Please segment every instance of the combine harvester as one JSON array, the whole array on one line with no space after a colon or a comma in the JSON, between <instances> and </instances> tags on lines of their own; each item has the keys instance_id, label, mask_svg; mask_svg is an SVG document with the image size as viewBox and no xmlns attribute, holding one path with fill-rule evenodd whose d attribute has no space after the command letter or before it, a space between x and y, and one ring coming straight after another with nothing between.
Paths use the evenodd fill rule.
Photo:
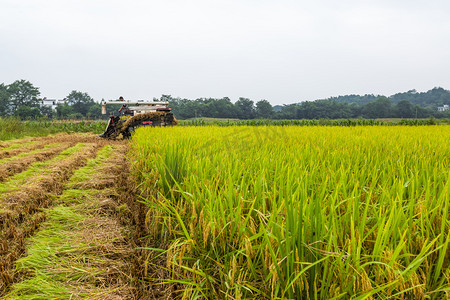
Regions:
<instances>
[{"instance_id":1,"label":"combine harvester","mask_svg":"<svg viewBox=\"0 0 450 300\"><path fill-rule=\"evenodd\" d=\"M140 101L102 101L102 114L106 114L106 105L121 105L119 111L120 115L116 116L112 114L106 128L104 133L99 135L99 137L111 139L115 139L121 134L123 138L130 138L135 129L142 126L172 126L177 125L177 121L174 117L170 107L168 109L169 102L162 102L138 100Z\"/></svg>"}]
</instances>

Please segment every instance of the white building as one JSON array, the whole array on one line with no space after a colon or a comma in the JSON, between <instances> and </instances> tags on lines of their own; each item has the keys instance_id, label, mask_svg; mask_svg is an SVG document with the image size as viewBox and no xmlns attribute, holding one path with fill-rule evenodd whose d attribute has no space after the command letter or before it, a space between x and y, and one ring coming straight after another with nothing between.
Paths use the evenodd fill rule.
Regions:
<instances>
[{"instance_id":1,"label":"white building","mask_svg":"<svg viewBox=\"0 0 450 300\"><path fill-rule=\"evenodd\" d=\"M442 112L446 111L450 109L449 105L443 105L442 107L438 107L438 111L441 112Z\"/></svg>"},{"instance_id":2,"label":"white building","mask_svg":"<svg viewBox=\"0 0 450 300\"><path fill-rule=\"evenodd\" d=\"M62 104L63 105L66 101L66 99L47 99L45 96L42 100L42 105L46 106L50 106L52 109L56 109L56 107L58 104Z\"/></svg>"}]
</instances>

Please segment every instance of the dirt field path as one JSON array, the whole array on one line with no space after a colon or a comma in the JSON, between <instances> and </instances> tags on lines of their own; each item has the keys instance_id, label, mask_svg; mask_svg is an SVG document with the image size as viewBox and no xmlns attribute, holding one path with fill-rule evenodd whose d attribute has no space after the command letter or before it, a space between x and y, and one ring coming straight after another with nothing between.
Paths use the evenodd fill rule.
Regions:
<instances>
[{"instance_id":1,"label":"dirt field path","mask_svg":"<svg viewBox=\"0 0 450 300\"><path fill-rule=\"evenodd\" d=\"M132 234L126 225L130 212L124 200L134 196L127 192L128 163L125 156L127 146L125 142L104 141L91 134L63 134L51 137L18 140L0 143L0 299L136 299L132 272L133 253Z\"/></svg>"}]
</instances>

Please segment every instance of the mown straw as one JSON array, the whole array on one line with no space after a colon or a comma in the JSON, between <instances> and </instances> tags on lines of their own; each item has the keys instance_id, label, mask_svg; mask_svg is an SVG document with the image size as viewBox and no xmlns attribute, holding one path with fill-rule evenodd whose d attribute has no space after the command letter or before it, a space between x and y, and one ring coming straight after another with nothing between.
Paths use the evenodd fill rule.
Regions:
<instances>
[{"instance_id":1,"label":"mown straw","mask_svg":"<svg viewBox=\"0 0 450 300\"><path fill-rule=\"evenodd\" d=\"M88 159L94 155L99 145L95 144L79 144L63 151L52 159L48 161L34 163L25 171L12 176L8 181L0 184L0 238L4 243L0 252L0 264L1 268L0 285L0 295L6 291L5 287L11 284L14 280L14 272L11 270L15 260L23 255L25 250L24 239L30 236L38 228L40 223L45 219L45 214L42 213L42 208L48 207L52 202L55 195L60 193L65 182L70 176L74 170L82 166Z\"/></svg>"},{"instance_id":2,"label":"mown straw","mask_svg":"<svg viewBox=\"0 0 450 300\"><path fill-rule=\"evenodd\" d=\"M67 143L63 144L55 143L53 144L49 144L40 149L35 150L30 152L23 152L16 156L1 160L0 161L0 182L5 181L6 178L22 171L26 169L30 165L37 162L48 160L57 155L57 154L71 146L71 144Z\"/></svg>"},{"instance_id":3,"label":"mown straw","mask_svg":"<svg viewBox=\"0 0 450 300\"><path fill-rule=\"evenodd\" d=\"M24 280L14 285L6 298L11 299L60 299L81 298L96 299L133 299L132 280L130 276L131 259L133 252L127 238L122 232L122 228L115 217L117 204L114 198L114 191L119 184L118 180L113 189L108 188L102 189L92 186L84 188L83 182L98 177L113 179L123 172L124 152L124 147L106 146L100 150L95 158L89 160L85 166L75 171L67 183L63 192L56 200L59 205L47 210L48 220L43 227L31 240L31 244L28 248L28 255L17 261L18 270L23 274ZM105 210L105 203L109 203L109 209Z\"/></svg>"}]
</instances>

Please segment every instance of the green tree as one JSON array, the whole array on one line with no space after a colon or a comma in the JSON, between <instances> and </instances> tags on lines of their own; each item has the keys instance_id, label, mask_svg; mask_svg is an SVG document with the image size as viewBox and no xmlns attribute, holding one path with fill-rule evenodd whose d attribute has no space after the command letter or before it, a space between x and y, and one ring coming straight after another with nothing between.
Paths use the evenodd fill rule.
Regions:
<instances>
[{"instance_id":1,"label":"green tree","mask_svg":"<svg viewBox=\"0 0 450 300\"><path fill-rule=\"evenodd\" d=\"M205 114L205 116L216 118L235 118L237 117L236 108L228 97L226 97L219 99L215 99L211 98L206 100L206 109L203 113Z\"/></svg>"},{"instance_id":2,"label":"green tree","mask_svg":"<svg viewBox=\"0 0 450 300\"><path fill-rule=\"evenodd\" d=\"M275 115L277 119L296 119L299 117L297 116L299 109L299 105L297 104L291 104L287 105L283 105L283 106L279 112Z\"/></svg>"},{"instance_id":3,"label":"green tree","mask_svg":"<svg viewBox=\"0 0 450 300\"><path fill-rule=\"evenodd\" d=\"M52 119L55 113L55 112L52 108L52 107L46 105L42 105L40 108L40 112L43 116L47 116L50 119Z\"/></svg>"},{"instance_id":4,"label":"green tree","mask_svg":"<svg viewBox=\"0 0 450 300\"><path fill-rule=\"evenodd\" d=\"M35 119L41 116L41 113L39 108L37 107L32 107L25 105L21 105L14 111L14 115L18 117L23 120L31 119Z\"/></svg>"},{"instance_id":5,"label":"green tree","mask_svg":"<svg viewBox=\"0 0 450 300\"><path fill-rule=\"evenodd\" d=\"M68 119L73 120L79 120L83 119L83 115L81 113L75 112L76 113L69 114L67 117Z\"/></svg>"},{"instance_id":6,"label":"green tree","mask_svg":"<svg viewBox=\"0 0 450 300\"><path fill-rule=\"evenodd\" d=\"M163 94L159 100L157 99L153 99L153 100L165 102L172 102L176 99L172 98L172 96L170 95L165 95Z\"/></svg>"},{"instance_id":7,"label":"green tree","mask_svg":"<svg viewBox=\"0 0 450 300\"><path fill-rule=\"evenodd\" d=\"M444 89L440 87L436 87L426 92L418 92L415 90L411 90L407 92L403 93L399 93L391 96L390 97L393 103L397 103L403 100L407 100L414 105L418 105L424 108L431 109L431 111L435 111L439 105L441 106L450 102L450 91Z\"/></svg>"},{"instance_id":8,"label":"green tree","mask_svg":"<svg viewBox=\"0 0 450 300\"><path fill-rule=\"evenodd\" d=\"M386 97L382 96L378 97L376 101L370 102L364 105L362 109L363 116L367 118L387 118L392 117L392 103L390 99Z\"/></svg>"},{"instance_id":9,"label":"green tree","mask_svg":"<svg viewBox=\"0 0 450 300\"><path fill-rule=\"evenodd\" d=\"M0 116L6 116L10 114L10 97L7 88L7 86L2 83L1 85L0 83Z\"/></svg>"},{"instance_id":10,"label":"green tree","mask_svg":"<svg viewBox=\"0 0 450 300\"><path fill-rule=\"evenodd\" d=\"M73 108L66 103L62 104L58 103L58 104L56 107L57 117L60 119L64 119L68 118L68 116L74 113Z\"/></svg>"},{"instance_id":11,"label":"green tree","mask_svg":"<svg viewBox=\"0 0 450 300\"><path fill-rule=\"evenodd\" d=\"M39 97L40 93L38 88L33 86L29 81L23 80L18 80L7 86L7 91L9 95L10 99L10 106L13 113L21 106L27 106L31 108L35 107L39 109L40 103Z\"/></svg>"},{"instance_id":12,"label":"green tree","mask_svg":"<svg viewBox=\"0 0 450 300\"><path fill-rule=\"evenodd\" d=\"M411 118L415 117L415 112L414 107L409 101L405 100L402 100L398 102L395 108L396 114L397 117L404 118Z\"/></svg>"},{"instance_id":13,"label":"green tree","mask_svg":"<svg viewBox=\"0 0 450 300\"><path fill-rule=\"evenodd\" d=\"M317 101L306 101L304 102L303 102L299 105L297 105L295 118L298 119L316 119L324 117L318 113L318 103L315 102Z\"/></svg>"},{"instance_id":14,"label":"green tree","mask_svg":"<svg viewBox=\"0 0 450 300\"><path fill-rule=\"evenodd\" d=\"M81 114L82 116L86 117L90 107L91 106L95 104L94 100L86 93L84 93L77 91L73 90L66 98L68 102L69 105L72 106L74 112L77 113Z\"/></svg>"},{"instance_id":15,"label":"green tree","mask_svg":"<svg viewBox=\"0 0 450 300\"><path fill-rule=\"evenodd\" d=\"M235 106L238 110L238 117L241 119L252 119L255 117L255 113L254 102L248 98L244 98L240 97L238 101L236 101Z\"/></svg>"},{"instance_id":16,"label":"green tree","mask_svg":"<svg viewBox=\"0 0 450 300\"><path fill-rule=\"evenodd\" d=\"M261 118L265 118L268 119L272 118L273 114L274 113L273 108L269 101L265 100L261 100L256 103L256 107L255 109L257 117Z\"/></svg>"},{"instance_id":17,"label":"green tree","mask_svg":"<svg viewBox=\"0 0 450 300\"><path fill-rule=\"evenodd\" d=\"M414 106L413 110L416 118L427 118L434 117L434 114L437 113L433 110L421 107L419 105L415 105L417 106Z\"/></svg>"},{"instance_id":18,"label":"green tree","mask_svg":"<svg viewBox=\"0 0 450 300\"><path fill-rule=\"evenodd\" d=\"M87 116L90 119L102 119L103 115L101 113L101 106L99 103L95 103L90 106L88 111Z\"/></svg>"}]
</instances>

